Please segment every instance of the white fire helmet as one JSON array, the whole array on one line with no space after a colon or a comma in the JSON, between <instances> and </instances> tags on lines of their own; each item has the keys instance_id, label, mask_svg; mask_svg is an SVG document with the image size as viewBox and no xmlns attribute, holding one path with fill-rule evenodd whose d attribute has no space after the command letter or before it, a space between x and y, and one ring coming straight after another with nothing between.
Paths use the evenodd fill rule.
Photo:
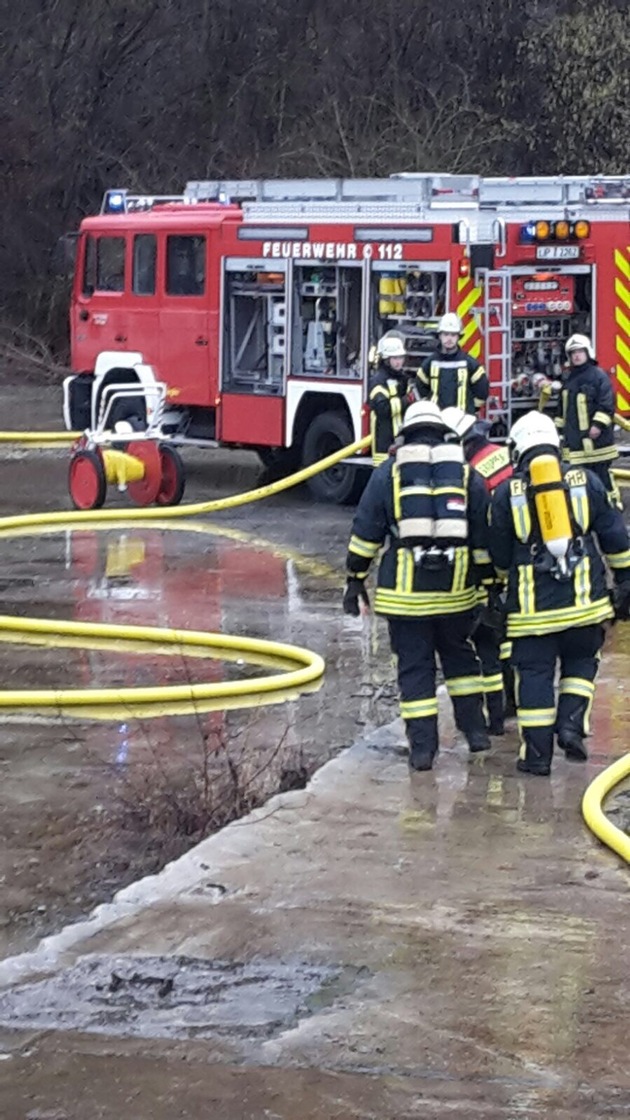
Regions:
<instances>
[{"instance_id":1,"label":"white fire helmet","mask_svg":"<svg viewBox=\"0 0 630 1120\"><path fill-rule=\"evenodd\" d=\"M574 351L579 350L585 350L591 360L594 360L595 355L592 343L588 336L580 334L573 334L568 340L565 346L566 353L569 354Z\"/></svg>"},{"instance_id":2,"label":"white fire helmet","mask_svg":"<svg viewBox=\"0 0 630 1120\"><path fill-rule=\"evenodd\" d=\"M445 429L446 425L442 413L435 402L427 400L412 403L408 408L404 416L401 431L406 432L415 427L429 425L433 425Z\"/></svg>"},{"instance_id":3,"label":"white fire helmet","mask_svg":"<svg viewBox=\"0 0 630 1120\"><path fill-rule=\"evenodd\" d=\"M402 341L399 337L386 335L378 341L377 352L380 358L384 360L400 357L405 357L406 352Z\"/></svg>"},{"instance_id":4,"label":"white fire helmet","mask_svg":"<svg viewBox=\"0 0 630 1120\"><path fill-rule=\"evenodd\" d=\"M512 426L509 435L509 440L513 453L513 458L518 462L526 452L541 446L560 448L560 439L558 431L551 417L538 410L532 410L519 418Z\"/></svg>"},{"instance_id":5,"label":"white fire helmet","mask_svg":"<svg viewBox=\"0 0 630 1120\"><path fill-rule=\"evenodd\" d=\"M476 416L467 413L461 409L454 406L449 406L442 410L442 416L445 423L448 428L457 435L460 440L464 439L466 435L470 433L477 422Z\"/></svg>"},{"instance_id":6,"label":"white fire helmet","mask_svg":"<svg viewBox=\"0 0 630 1120\"><path fill-rule=\"evenodd\" d=\"M446 313L440 318L438 325L438 334L447 333L460 335L462 331L462 325L458 316L453 313Z\"/></svg>"}]
</instances>

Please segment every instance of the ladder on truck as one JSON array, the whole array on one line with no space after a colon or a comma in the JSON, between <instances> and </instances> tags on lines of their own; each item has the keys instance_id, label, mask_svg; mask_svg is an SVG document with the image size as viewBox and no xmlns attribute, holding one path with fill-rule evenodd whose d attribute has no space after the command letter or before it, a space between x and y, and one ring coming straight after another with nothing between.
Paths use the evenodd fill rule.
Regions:
<instances>
[{"instance_id":1,"label":"ladder on truck","mask_svg":"<svg viewBox=\"0 0 630 1120\"><path fill-rule=\"evenodd\" d=\"M512 321L511 278L509 273L503 271L479 270L477 275L484 294L481 313L481 329L484 342L485 362L490 385L489 403L485 412L491 422L504 421L509 429L512 421L512 354L511 343ZM499 393L500 399L496 399L495 393Z\"/></svg>"}]
</instances>

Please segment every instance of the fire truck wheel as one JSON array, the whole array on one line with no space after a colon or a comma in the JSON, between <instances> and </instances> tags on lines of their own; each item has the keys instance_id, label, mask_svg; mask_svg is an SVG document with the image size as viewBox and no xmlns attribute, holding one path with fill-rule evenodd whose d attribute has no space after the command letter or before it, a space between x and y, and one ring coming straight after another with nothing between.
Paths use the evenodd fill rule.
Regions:
<instances>
[{"instance_id":1,"label":"fire truck wheel","mask_svg":"<svg viewBox=\"0 0 630 1120\"><path fill-rule=\"evenodd\" d=\"M324 412L315 417L306 431L303 446L302 465L306 467L352 443L354 436L346 419L337 412ZM348 464L340 463L335 466L312 477L307 484L311 493L317 500L340 504L350 503L356 501L365 485L365 472Z\"/></svg>"},{"instance_id":2,"label":"fire truck wheel","mask_svg":"<svg viewBox=\"0 0 630 1120\"><path fill-rule=\"evenodd\" d=\"M106 496L107 484L102 456L94 450L80 449L73 454L69 468L69 478L68 482L70 495L74 507L80 510L96 509L102 507Z\"/></svg>"},{"instance_id":3,"label":"fire truck wheel","mask_svg":"<svg viewBox=\"0 0 630 1120\"><path fill-rule=\"evenodd\" d=\"M185 470L181 457L175 448L168 445L160 445L160 452L162 473L160 487L156 499L156 504L163 506L176 505L180 503L184 493L185 485Z\"/></svg>"},{"instance_id":4,"label":"fire truck wheel","mask_svg":"<svg viewBox=\"0 0 630 1120\"><path fill-rule=\"evenodd\" d=\"M298 469L299 465L294 450L289 448L280 448L258 447L256 452L270 480L278 480L285 477Z\"/></svg>"}]
</instances>

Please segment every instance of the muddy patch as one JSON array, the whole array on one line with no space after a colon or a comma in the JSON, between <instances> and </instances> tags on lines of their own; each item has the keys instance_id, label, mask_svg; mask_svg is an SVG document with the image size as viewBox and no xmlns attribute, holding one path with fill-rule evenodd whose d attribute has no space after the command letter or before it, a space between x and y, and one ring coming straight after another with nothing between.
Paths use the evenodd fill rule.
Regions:
<instances>
[{"instance_id":1,"label":"muddy patch","mask_svg":"<svg viewBox=\"0 0 630 1120\"><path fill-rule=\"evenodd\" d=\"M331 1005L351 991L361 970L267 960L244 964L182 957L167 958L126 955L117 957L89 956L61 974L17 987L0 998L0 1025L15 1030L73 1030L99 1034L147 1038L190 1039L194 1038L267 1039L295 1026L301 1019Z\"/></svg>"}]
</instances>

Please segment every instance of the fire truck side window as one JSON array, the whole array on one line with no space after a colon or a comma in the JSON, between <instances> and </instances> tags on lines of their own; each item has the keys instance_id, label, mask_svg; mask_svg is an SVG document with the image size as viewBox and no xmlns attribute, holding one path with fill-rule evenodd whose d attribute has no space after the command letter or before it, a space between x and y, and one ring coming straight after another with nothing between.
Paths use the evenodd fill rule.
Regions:
<instances>
[{"instance_id":1,"label":"fire truck side window","mask_svg":"<svg viewBox=\"0 0 630 1120\"><path fill-rule=\"evenodd\" d=\"M286 296L284 263L272 272L267 261L228 259L225 266L225 303L223 365L223 388L229 391L257 393L267 395L281 395L283 387L286 341Z\"/></svg>"},{"instance_id":2,"label":"fire truck side window","mask_svg":"<svg viewBox=\"0 0 630 1120\"><path fill-rule=\"evenodd\" d=\"M347 378L360 378L361 296L361 267L328 266L312 264L295 266L292 336L292 373L307 376L337 376Z\"/></svg>"},{"instance_id":3,"label":"fire truck side window","mask_svg":"<svg viewBox=\"0 0 630 1120\"><path fill-rule=\"evenodd\" d=\"M146 296L156 294L156 272L157 240L155 234L141 234L134 237L133 248L133 265L132 290L135 295Z\"/></svg>"},{"instance_id":4,"label":"fire truck side window","mask_svg":"<svg viewBox=\"0 0 630 1120\"><path fill-rule=\"evenodd\" d=\"M88 235L86 242L84 261L83 273L82 292L84 296L91 296L95 290L96 284L96 239Z\"/></svg>"},{"instance_id":5,"label":"fire truck side window","mask_svg":"<svg viewBox=\"0 0 630 1120\"><path fill-rule=\"evenodd\" d=\"M98 238L96 245L96 281L95 290L103 292L123 292L125 284L125 237L114 237L104 236Z\"/></svg>"},{"instance_id":6,"label":"fire truck side window","mask_svg":"<svg viewBox=\"0 0 630 1120\"><path fill-rule=\"evenodd\" d=\"M406 368L410 374L415 372L423 359L435 349L437 322L446 309L447 283L447 273L435 265L425 261L421 264L407 263L399 266L389 264L373 265L371 303L370 342L373 347L386 332L393 331L402 336L407 354Z\"/></svg>"},{"instance_id":7,"label":"fire truck side window","mask_svg":"<svg viewBox=\"0 0 630 1120\"><path fill-rule=\"evenodd\" d=\"M206 271L206 237L197 235L172 235L167 237L166 268L166 294L177 296L201 296L205 293Z\"/></svg>"}]
</instances>

